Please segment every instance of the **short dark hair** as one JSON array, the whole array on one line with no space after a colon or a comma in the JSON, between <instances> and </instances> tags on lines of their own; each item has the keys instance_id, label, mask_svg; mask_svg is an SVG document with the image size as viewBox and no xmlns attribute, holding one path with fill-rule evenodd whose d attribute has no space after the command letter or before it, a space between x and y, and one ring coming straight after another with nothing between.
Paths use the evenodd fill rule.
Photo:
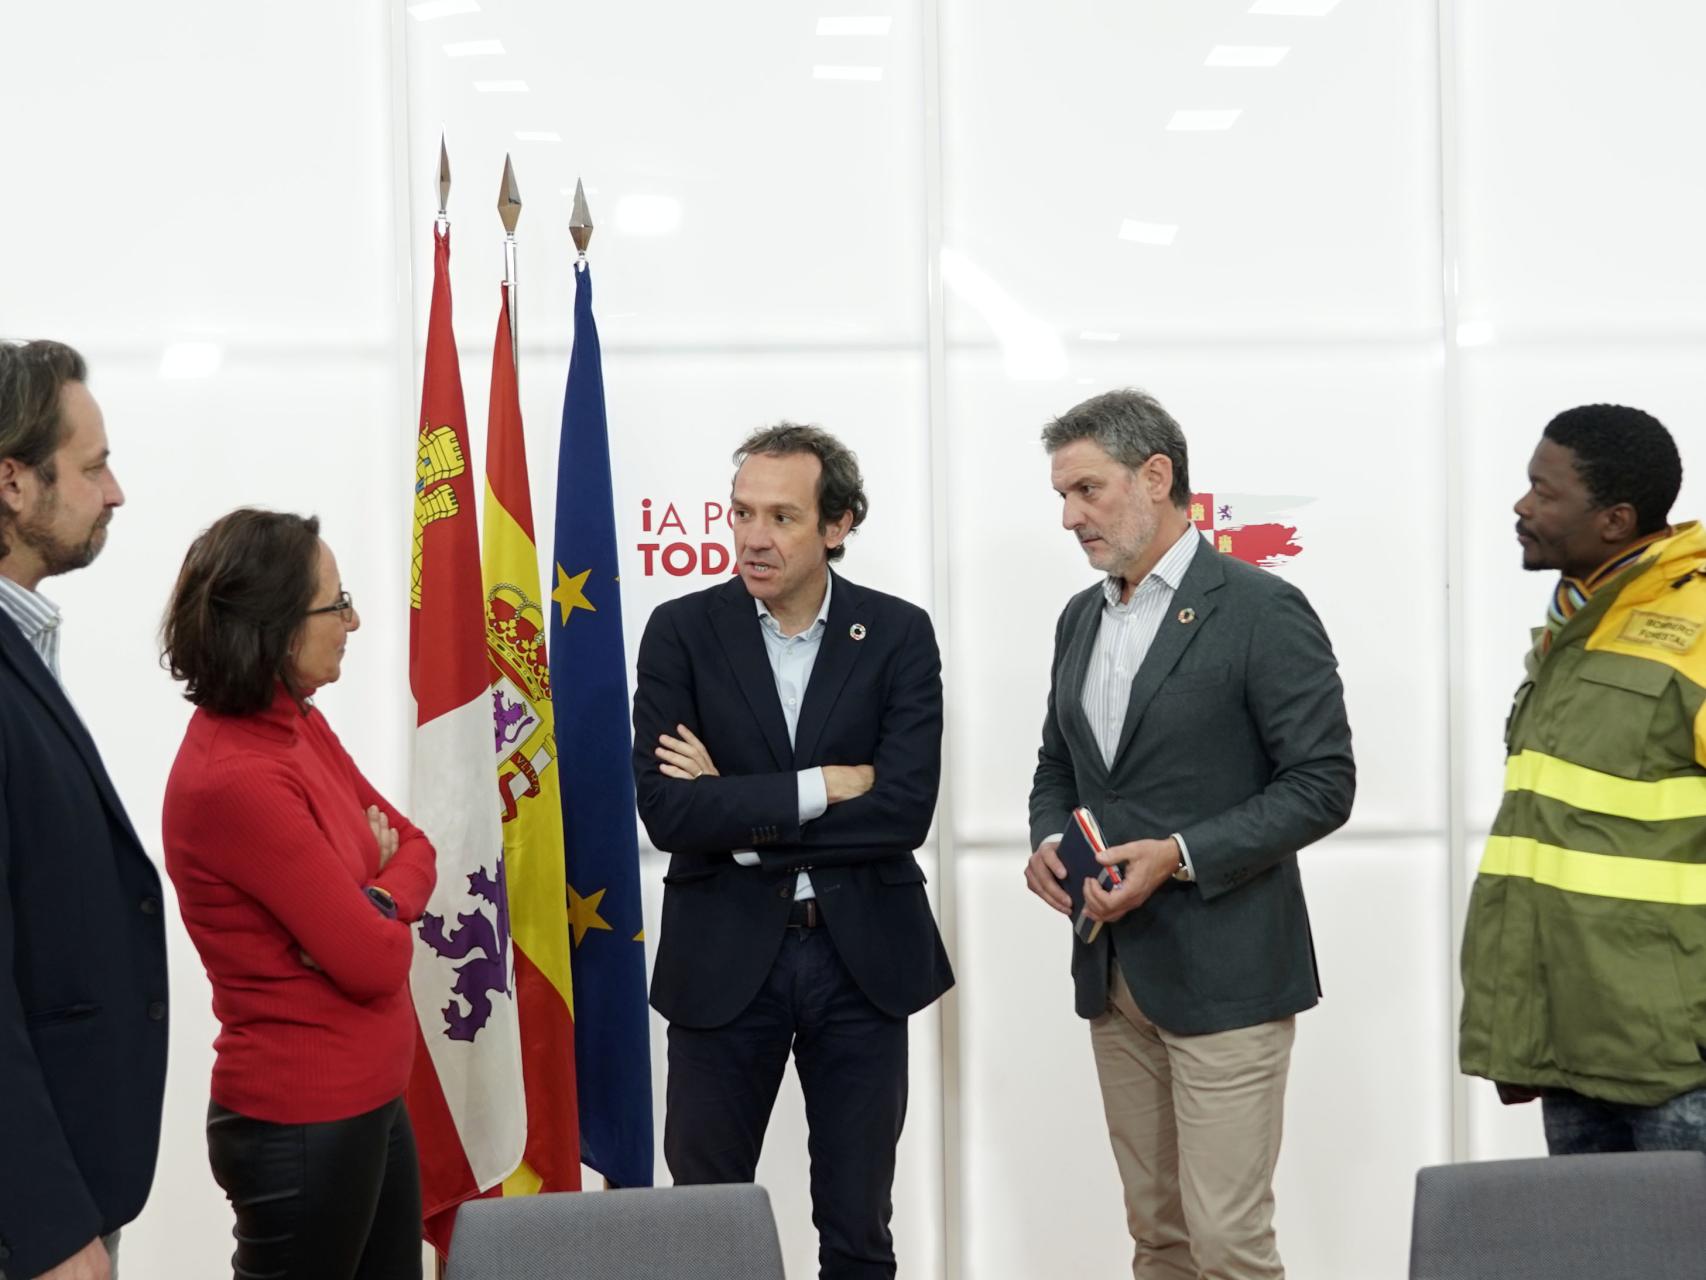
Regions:
<instances>
[{"instance_id":1,"label":"short dark hair","mask_svg":"<svg viewBox=\"0 0 1706 1280\"><path fill-rule=\"evenodd\" d=\"M174 678L184 682L187 701L218 714L238 716L257 713L273 703L275 680L290 681L284 666L290 647L312 603L317 583L319 521L315 518L243 507L220 518L195 539L186 555L162 625L163 662Z\"/></svg>"},{"instance_id":2,"label":"short dark hair","mask_svg":"<svg viewBox=\"0 0 1706 1280\"><path fill-rule=\"evenodd\" d=\"M852 517L850 532L857 530L867 516L869 507L856 455L832 434L818 426L784 422L752 432L733 454L733 461L737 469L748 457L759 455L780 457L795 454L809 454L819 459L821 470L816 494L820 532L851 511ZM836 561L845 554L844 543L827 551L827 560Z\"/></svg>"},{"instance_id":3,"label":"short dark hair","mask_svg":"<svg viewBox=\"0 0 1706 1280\"><path fill-rule=\"evenodd\" d=\"M1635 510L1639 537L1665 529L1682 481L1682 461L1672 436L1657 418L1641 410L1620 405L1596 404L1572 408L1555 416L1544 430L1544 437L1573 452L1575 467L1597 509L1627 503Z\"/></svg>"},{"instance_id":4,"label":"short dark hair","mask_svg":"<svg viewBox=\"0 0 1706 1280\"><path fill-rule=\"evenodd\" d=\"M1171 500L1177 508L1187 509L1191 496L1186 440L1180 426L1155 398L1142 391L1128 388L1106 392L1079 403L1043 427L1042 442L1049 455L1078 440L1092 440L1120 464L1133 471L1158 453L1172 462Z\"/></svg>"},{"instance_id":5,"label":"short dark hair","mask_svg":"<svg viewBox=\"0 0 1706 1280\"><path fill-rule=\"evenodd\" d=\"M53 456L64 441L65 431L59 396L67 382L87 382L87 365L81 354L66 344L46 339L24 342L0 341L0 459L12 458L36 471L49 488L58 481ZM10 553L3 534L12 517L0 506L0 558Z\"/></svg>"}]
</instances>

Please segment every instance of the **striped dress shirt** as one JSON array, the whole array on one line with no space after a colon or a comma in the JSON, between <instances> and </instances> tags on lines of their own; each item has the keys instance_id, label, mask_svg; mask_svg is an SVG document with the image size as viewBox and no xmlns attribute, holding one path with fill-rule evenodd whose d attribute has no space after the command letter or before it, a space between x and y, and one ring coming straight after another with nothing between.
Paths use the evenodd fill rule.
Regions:
<instances>
[{"instance_id":1,"label":"striped dress shirt","mask_svg":"<svg viewBox=\"0 0 1706 1280\"><path fill-rule=\"evenodd\" d=\"M1152 645L1177 590L1202 539L1194 525L1183 534L1132 592L1130 600L1122 602L1124 579L1110 575L1103 583L1104 601L1098 634L1083 684L1081 705L1107 765L1111 769L1124 727L1132 681Z\"/></svg>"},{"instance_id":2,"label":"striped dress shirt","mask_svg":"<svg viewBox=\"0 0 1706 1280\"><path fill-rule=\"evenodd\" d=\"M0 612L15 624L25 639L41 658L56 680L62 683L59 662L61 612L53 602L0 574Z\"/></svg>"},{"instance_id":3,"label":"striped dress shirt","mask_svg":"<svg viewBox=\"0 0 1706 1280\"><path fill-rule=\"evenodd\" d=\"M1190 525L1132 592L1129 601L1122 601L1124 579L1111 575L1103 582L1104 602L1097 636L1082 691L1081 706L1108 768L1112 768L1128 712L1132 681L1150 649L1202 539L1196 527ZM1186 878L1195 879L1190 853L1182 837L1174 833L1186 865Z\"/></svg>"}]
</instances>

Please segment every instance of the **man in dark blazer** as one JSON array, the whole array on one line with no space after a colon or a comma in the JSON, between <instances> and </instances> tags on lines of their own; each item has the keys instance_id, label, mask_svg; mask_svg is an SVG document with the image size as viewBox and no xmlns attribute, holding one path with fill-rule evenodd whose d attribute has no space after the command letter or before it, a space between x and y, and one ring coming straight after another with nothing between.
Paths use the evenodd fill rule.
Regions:
<instances>
[{"instance_id":1,"label":"man in dark blazer","mask_svg":"<svg viewBox=\"0 0 1706 1280\"><path fill-rule=\"evenodd\" d=\"M1101 861L1124 867L1125 881L1112 891L1085 881L1087 909L1105 925L1091 945L1072 938L1077 1013L1089 1020L1110 1135L1124 1186L1136 1275L1197 1280L1263 1280L1284 1276L1272 1230L1272 1189L1295 1014L1318 1002L1317 974L1296 854L1346 821L1354 794L1354 767L1340 681L1328 637L1301 592L1280 578L1217 554L1192 527L1185 437L1157 401L1136 391L1115 391L1080 404L1043 430L1055 488L1063 500L1063 521L1105 579L1070 600L1057 623L1050 694L1030 802L1032 855L1025 871L1030 889L1063 913L1069 908L1056 847L1075 806L1091 810L1109 846Z\"/></svg>"},{"instance_id":2,"label":"man in dark blazer","mask_svg":"<svg viewBox=\"0 0 1706 1280\"><path fill-rule=\"evenodd\" d=\"M167 963L158 874L134 832L91 738L58 681L59 610L36 590L44 578L87 566L104 546L108 523L123 497L109 464L105 429L79 354L60 343L0 344L0 1277L103 1280L110 1275L118 1230L140 1213L153 1178L159 1136L167 1051Z\"/></svg>"},{"instance_id":3,"label":"man in dark blazer","mask_svg":"<svg viewBox=\"0 0 1706 1280\"><path fill-rule=\"evenodd\" d=\"M907 1095L907 1019L953 984L914 851L926 840L938 792L942 711L939 655L928 615L913 604L854 584L829 570L868 508L854 454L821 428L784 424L755 433L737 451L731 507L738 578L660 606L648 622L639 654L634 712L637 807L654 846L671 854L650 1000L669 1024L665 1153L675 1184L751 1182L790 1050L801 1082L810 1134L812 1195L822 1278L894 1276L891 1190Z\"/></svg>"}]
</instances>

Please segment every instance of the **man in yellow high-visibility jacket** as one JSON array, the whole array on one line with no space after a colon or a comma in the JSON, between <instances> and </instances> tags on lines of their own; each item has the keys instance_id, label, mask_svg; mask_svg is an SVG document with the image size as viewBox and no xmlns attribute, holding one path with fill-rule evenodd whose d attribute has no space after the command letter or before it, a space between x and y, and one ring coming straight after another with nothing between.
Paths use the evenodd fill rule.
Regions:
<instances>
[{"instance_id":1,"label":"man in yellow high-visibility jacket","mask_svg":"<svg viewBox=\"0 0 1706 1280\"><path fill-rule=\"evenodd\" d=\"M1507 1102L1541 1097L1551 1153L1706 1147L1706 533L1698 523L1666 524L1681 481L1681 460L1666 428L1641 410L1599 404L1569 410L1550 422L1529 466L1529 489L1515 507L1524 568L1562 574L1508 719L1506 789L1473 891L1464 941L1460 1061L1464 1072L1493 1079Z\"/></svg>"}]
</instances>

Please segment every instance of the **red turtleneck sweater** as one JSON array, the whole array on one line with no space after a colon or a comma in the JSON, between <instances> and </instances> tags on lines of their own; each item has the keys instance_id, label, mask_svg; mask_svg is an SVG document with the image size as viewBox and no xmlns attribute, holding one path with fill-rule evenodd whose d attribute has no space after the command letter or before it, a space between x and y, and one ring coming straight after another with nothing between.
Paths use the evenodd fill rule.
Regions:
<instances>
[{"instance_id":1,"label":"red turtleneck sweater","mask_svg":"<svg viewBox=\"0 0 1706 1280\"><path fill-rule=\"evenodd\" d=\"M221 1024L211 1085L212 1100L245 1116L277 1123L317 1123L359 1115L401 1095L410 1073L416 1036L408 980L413 946L409 924L420 917L435 882L434 850L425 836L377 793L356 768L317 709L304 715L281 685L270 708L250 717L225 717L197 709L188 727L166 787L163 818L165 858L185 923L213 986L213 1009ZM398 851L383 871L365 809L377 804L399 836ZM386 919L363 890L375 884L392 894L400 919ZM313 958L318 970L303 964L302 951Z\"/></svg>"}]
</instances>

